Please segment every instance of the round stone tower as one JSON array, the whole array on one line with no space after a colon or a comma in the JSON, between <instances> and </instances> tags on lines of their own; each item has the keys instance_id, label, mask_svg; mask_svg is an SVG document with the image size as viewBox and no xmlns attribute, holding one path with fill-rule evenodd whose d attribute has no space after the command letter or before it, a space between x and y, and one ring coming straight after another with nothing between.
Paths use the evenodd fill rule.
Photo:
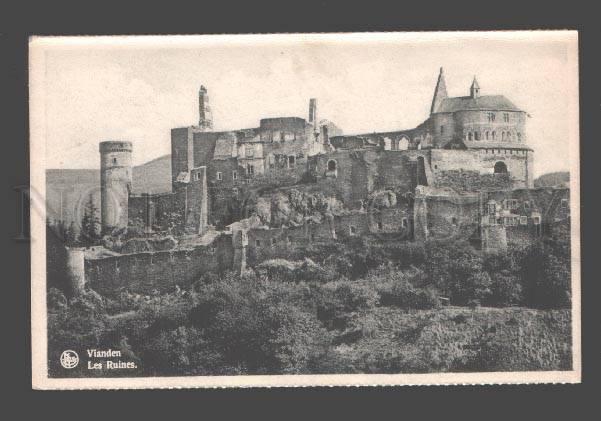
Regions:
<instances>
[{"instance_id":1,"label":"round stone tower","mask_svg":"<svg viewBox=\"0 0 601 421\"><path fill-rule=\"evenodd\" d=\"M100 143L99 147L101 162L101 224L103 233L108 233L116 228L126 228L128 224L128 202L132 184L132 146L131 142L125 141L105 141Z\"/></svg>"}]
</instances>

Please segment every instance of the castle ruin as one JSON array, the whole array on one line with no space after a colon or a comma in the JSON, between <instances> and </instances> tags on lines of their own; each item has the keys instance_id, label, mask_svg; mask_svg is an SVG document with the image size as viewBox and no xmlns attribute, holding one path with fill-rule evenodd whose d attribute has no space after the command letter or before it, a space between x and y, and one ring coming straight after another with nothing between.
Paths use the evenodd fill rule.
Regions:
<instances>
[{"instance_id":1,"label":"castle ruin","mask_svg":"<svg viewBox=\"0 0 601 421\"><path fill-rule=\"evenodd\" d=\"M317 99L310 99L308 117L261 118L258 127L215 132L206 87L199 88L199 125L171 129L171 193L132 195L131 142L122 141L100 142L101 168L101 216L103 233L139 229L146 248L124 247L118 252L86 254L85 265L71 264L85 272L85 281L101 292L113 293L121 288L144 292L186 284L203 272L233 269L242 273L250 262L258 262L294 248L314 242L336 242L359 236L388 235L393 241L468 240L487 253L506 249L514 243L531 241L569 220L569 189L533 189L533 150L528 146L525 127L528 114L502 95L482 95L475 77L466 96L449 98L442 67L434 91L429 117L417 127L405 130L346 135L332 122L318 119ZM176 242L166 247L161 239L169 234Z\"/></svg>"}]
</instances>

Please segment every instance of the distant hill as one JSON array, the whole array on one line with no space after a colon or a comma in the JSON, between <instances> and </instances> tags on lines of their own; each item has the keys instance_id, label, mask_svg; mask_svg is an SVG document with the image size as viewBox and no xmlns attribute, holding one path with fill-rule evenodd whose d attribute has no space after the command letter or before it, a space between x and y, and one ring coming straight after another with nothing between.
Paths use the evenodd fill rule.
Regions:
<instances>
[{"instance_id":1,"label":"distant hill","mask_svg":"<svg viewBox=\"0 0 601 421\"><path fill-rule=\"evenodd\" d=\"M569 172L552 172L540 176L534 180L534 187L542 187L565 186L569 186L570 178Z\"/></svg>"},{"instance_id":2,"label":"distant hill","mask_svg":"<svg viewBox=\"0 0 601 421\"><path fill-rule=\"evenodd\" d=\"M93 169L47 169L46 174L46 200L49 217L54 220L62 220L69 224L73 221L79 223L83 214L83 209L91 194L98 209L100 205L100 177L99 170ZM132 193L161 193L171 191L171 155L165 155L141 165L133 167Z\"/></svg>"},{"instance_id":3,"label":"distant hill","mask_svg":"<svg viewBox=\"0 0 601 421\"><path fill-rule=\"evenodd\" d=\"M133 189L134 193L144 193L142 192L156 193L171 192L171 155L165 155L139 166L133 168Z\"/></svg>"}]
</instances>

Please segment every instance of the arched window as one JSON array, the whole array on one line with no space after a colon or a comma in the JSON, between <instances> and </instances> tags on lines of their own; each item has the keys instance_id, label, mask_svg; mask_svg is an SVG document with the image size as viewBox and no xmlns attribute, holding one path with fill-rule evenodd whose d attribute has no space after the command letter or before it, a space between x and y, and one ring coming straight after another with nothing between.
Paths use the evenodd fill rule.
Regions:
<instances>
[{"instance_id":1,"label":"arched window","mask_svg":"<svg viewBox=\"0 0 601 421\"><path fill-rule=\"evenodd\" d=\"M407 150L409 146L409 139L406 137L404 136L400 138L398 142L398 150Z\"/></svg>"},{"instance_id":2,"label":"arched window","mask_svg":"<svg viewBox=\"0 0 601 421\"><path fill-rule=\"evenodd\" d=\"M521 140L521 134L519 131L517 134L517 138L518 142L521 142L522 138Z\"/></svg>"},{"instance_id":3,"label":"arched window","mask_svg":"<svg viewBox=\"0 0 601 421\"><path fill-rule=\"evenodd\" d=\"M469 141L473 140L473 136L472 132L469 132L468 135L468 139Z\"/></svg>"},{"instance_id":4,"label":"arched window","mask_svg":"<svg viewBox=\"0 0 601 421\"><path fill-rule=\"evenodd\" d=\"M474 134L475 140L479 141L480 139L480 132L475 132Z\"/></svg>"},{"instance_id":5,"label":"arched window","mask_svg":"<svg viewBox=\"0 0 601 421\"><path fill-rule=\"evenodd\" d=\"M386 137L384 139L384 149L387 150L391 150L392 148L392 142L390 138Z\"/></svg>"},{"instance_id":6,"label":"arched window","mask_svg":"<svg viewBox=\"0 0 601 421\"><path fill-rule=\"evenodd\" d=\"M511 139L511 132L507 132L506 136L508 141L512 140Z\"/></svg>"},{"instance_id":7,"label":"arched window","mask_svg":"<svg viewBox=\"0 0 601 421\"><path fill-rule=\"evenodd\" d=\"M501 140L505 140L505 132L503 131L501 136Z\"/></svg>"},{"instance_id":8,"label":"arched window","mask_svg":"<svg viewBox=\"0 0 601 421\"><path fill-rule=\"evenodd\" d=\"M327 167L328 171L336 171L337 164L335 160L329 160L327 164Z\"/></svg>"},{"instance_id":9,"label":"arched window","mask_svg":"<svg viewBox=\"0 0 601 421\"><path fill-rule=\"evenodd\" d=\"M268 156L268 167L269 169L273 169L275 166L275 157L274 155L270 153Z\"/></svg>"},{"instance_id":10,"label":"arched window","mask_svg":"<svg viewBox=\"0 0 601 421\"><path fill-rule=\"evenodd\" d=\"M501 161L498 162L494 164L494 173L497 174L507 174L507 167L505 163Z\"/></svg>"},{"instance_id":11,"label":"arched window","mask_svg":"<svg viewBox=\"0 0 601 421\"><path fill-rule=\"evenodd\" d=\"M495 140L496 138L496 131L493 131L492 134L492 140Z\"/></svg>"},{"instance_id":12,"label":"arched window","mask_svg":"<svg viewBox=\"0 0 601 421\"><path fill-rule=\"evenodd\" d=\"M489 131L486 131L485 134L485 139L488 140L489 140Z\"/></svg>"}]
</instances>

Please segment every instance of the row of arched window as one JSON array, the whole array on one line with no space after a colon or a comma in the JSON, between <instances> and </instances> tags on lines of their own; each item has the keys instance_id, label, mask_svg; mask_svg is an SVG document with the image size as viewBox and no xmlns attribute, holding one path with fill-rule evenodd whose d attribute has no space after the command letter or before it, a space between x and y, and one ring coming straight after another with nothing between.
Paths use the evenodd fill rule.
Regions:
<instances>
[{"instance_id":1,"label":"row of arched window","mask_svg":"<svg viewBox=\"0 0 601 421\"><path fill-rule=\"evenodd\" d=\"M410 143L409 138L405 137L407 136L402 136L401 138L397 139L391 139L387 137L384 138L384 149L387 150L407 150L409 147Z\"/></svg>"},{"instance_id":2,"label":"row of arched window","mask_svg":"<svg viewBox=\"0 0 601 421\"><path fill-rule=\"evenodd\" d=\"M483 132L475 131L476 132L469 131L466 135L466 140L470 141L475 140L475 141L484 140L493 140L510 141L514 140L514 136L512 132L508 131L502 131L499 139L497 131L487 131ZM521 140L521 133L518 132L516 136L518 142L522 141Z\"/></svg>"}]
</instances>

